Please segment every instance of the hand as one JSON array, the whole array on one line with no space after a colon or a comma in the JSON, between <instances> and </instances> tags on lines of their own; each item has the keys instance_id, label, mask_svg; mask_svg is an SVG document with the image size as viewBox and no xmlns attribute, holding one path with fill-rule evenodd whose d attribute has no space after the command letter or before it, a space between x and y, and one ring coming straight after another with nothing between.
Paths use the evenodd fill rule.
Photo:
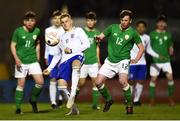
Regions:
<instances>
[{"instance_id":1,"label":"hand","mask_svg":"<svg viewBox=\"0 0 180 121\"><path fill-rule=\"evenodd\" d=\"M96 42L101 42L99 41L103 40L104 36L105 37L103 33L99 34L101 35L96 35L95 38Z\"/></svg>"},{"instance_id":2,"label":"hand","mask_svg":"<svg viewBox=\"0 0 180 121\"><path fill-rule=\"evenodd\" d=\"M49 75L50 73L51 72L47 69L46 69L44 70L43 71L43 75Z\"/></svg>"},{"instance_id":3,"label":"hand","mask_svg":"<svg viewBox=\"0 0 180 121\"><path fill-rule=\"evenodd\" d=\"M170 47L169 50L169 54L172 56L174 53L174 51L173 47Z\"/></svg>"},{"instance_id":4,"label":"hand","mask_svg":"<svg viewBox=\"0 0 180 121\"><path fill-rule=\"evenodd\" d=\"M22 63L20 59L18 57L16 60L15 58L15 63L18 68L20 68Z\"/></svg>"},{"instance_id":5,"label":"hand","mask_svg":"<svg viewBox=\"0 0 180 121\"><path fill-rule=\"evenodd\" d=\"M99 61L98 63L98 68L102 67L101 66L101 63Z\"/></svg>"},{"instance_id":6,"label":"hand","mask_svg":"<svg viewBox=\"0 0 180 121\"><path fill-rule=\"evenodd\" d=\"M161 55L159 55L159 59L162 60L166 60L166 57L165 57Z\"/></svg>"},{"instance_id":7,"label":"hand","mask_svg":"<svg viewBox=\"0 0 180 121\"><path fill-rule=\"evenodd\" d=\"M72 49L71 49L67 47L67 48L64 49L65 53L67 54L71 54L72 53Z\"/></svg>"},{"instance_id":8,"label":"hand","mask_svg":"<svg viewBox=\"0 0 180 121\"><path fill-rule=\"evenodd\" d=\"M138 61L136 59L132 59L130 62L130 64L136 64Z\"/></svg>"}]
</instances>

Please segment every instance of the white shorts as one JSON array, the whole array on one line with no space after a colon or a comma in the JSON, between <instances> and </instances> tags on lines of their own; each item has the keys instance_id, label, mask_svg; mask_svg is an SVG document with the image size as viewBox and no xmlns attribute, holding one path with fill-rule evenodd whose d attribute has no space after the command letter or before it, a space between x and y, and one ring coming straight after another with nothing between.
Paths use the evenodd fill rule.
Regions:
<instances>
[{"instance_id":1,"label":"white shorts","mask_svg":"<svg viewBox=\"0 0 180 121\"><path fill-rule=\"evenodd\" d=\"M94 64L83 64L81 68L80 78L86 78L88 75L93 78L97 77L98 71L98 64L96 63Z\"/></svg>"},{"instance_id":2,"label":"white shorts","mask_svg":"<svg viewBox=\"0 0 180 121\"><path fill-rule=\"evenodd\" d=\"M129 69L130 61L129 59L122 60L118 63L112 63L110 62L106 59L104 64L102 66L99 71L99 74L101 74L109 78L113 78L116 74L124 73L127 74L129 73Z\"/></svg>"},{"instance_id":3,"label":"white shorts","mask_svg":"<svg viewBox=\"0 0 180 121\"><path fill-rule=\"evenodd\" d=\"M42 71L39 63L37 62L30 64L22 64L20 69L17 69L17 66L15 66L15 78L23 78L27 76L27 74L31 75L38 74L42 74Z\"/></svg>"},{"instance_id":4,"label":"white shorts","mask_svg":"<svg viewBox=\"0 0 180 121\"><path fill-rule=\"evenodd\" d=\"M150 76L157 76L160 74L161 68L163 72L166 72L172 74L172 68L170 62L166 62L168 63L161 63L151 64L150 69Z\"/></svg>"}]
</instances>

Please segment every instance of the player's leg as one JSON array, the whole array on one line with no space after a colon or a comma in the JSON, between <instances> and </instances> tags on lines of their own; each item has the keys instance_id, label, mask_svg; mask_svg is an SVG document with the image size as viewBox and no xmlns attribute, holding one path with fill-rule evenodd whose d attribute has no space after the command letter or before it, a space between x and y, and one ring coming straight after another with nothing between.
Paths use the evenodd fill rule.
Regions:
<instances>
[{"instance_id":1,"label":"player's leg","mask_svg":"<svg viewBox=\"0 0 180 121\"><path fill-rule=\"evenodd\" d=\"M15 97L16 109L16 114L22 114L21 110L21 106L23 98L25 83L25 78L27 74L26 66L23 64L22 63L21 68L17 68L17 66L15 66L15 78L17 78L17 85L15 93Z\"/></svg>"},{"instance_id":2,"label":"player's leg","mask_svg":"<svg viewBox=\"0 0 180 121\"><path fill-rule=\"evenodd\" d=\"M141 103L140 99L143 89L144 82L146 78L146 71L147 73L146 65L139 65L139 67L137 73L137 79L136 77L137 82L135 86L135 90L136 90L134 93L134 100L133 101L134 105L141 105Z\"/></svg>"},{"instance_id":3,"label":"player's leg","mask_svg":"<svg viewBox=\"0 0 180 121\"><path fill-rule=\"evenodd\" d=\"M122 60L118 65L116 68L118 69L119 78L119 82L121 85L123 90L123 94L126 101L127 101L126 106L127 104L126 108L127 114L133 114L133 109L132 100L132 96L130 86L128 82L129 65L129 60Z\"/></svg>"},{"instance_id":4,"label":"player's leg","mask_svg":"<svg viewBox=\"0 0 180 121\"><path fill-rule=\"evenodd\" d=\"M150 105L153 106L155 105L155 93L156 81L161 69L161 65L159 64L151 64L150 69L150 75L151 77L149 85L149 91L150 101Z\"/></svg>"},{"instance_id":5,"label":"player's leg","mask_svg":"<svg viewBox=\"0 0 180 121\"><path fill-rule=\"evenodd\" d=\"M49 93L51 104L51 106L53 109L57 108L56 99L56 95L57 91L56 87L57 83L55 78L51 78L50 81L49 89Z\"/></svg>"},{"instance_id":6,"label":"player's leg","mask_svg":"<svg viewBox=\"0 0 180 121\"><path fill-rule=\"evenodd\" d=\"M93 100L92 105L92 109L96 109L99 110L100 108L99 106L98 108L99 97L100 99L100 94L97 87L96 88L95 81L98 79L94 77L91 77L93 87L92 88L92 102Z\"/></svg>"},{"instance_id":7,"label":"player's leg","mask_svg":"<svg viewBox=\"0 0 180 121\"><path fill-rule=\"evenodd\" d=\"M70 97L68 101L66 106L68 107L66 108L71 108L74 103L75 98L76 94L77 87L80 76L81 61L79 60L74 60L72 63L72 77L71 81L72 79L71 90Z\"/></svg>"},{"instance_id":8,"label":"player's leg","mask_svg":"<svg viewBox=\"0 0 180 121\"><path fill-rule=\"evenodd\" d=\"M18 84L17 85L15 93L15 97L16 109L16 114L22 114L21 110L21 106L23 98L23 94L25 94L23 92L25 84L25 78L18 78L17 81Z\"/></svg>"},{"instance_id":9,"label":"player's leg","mask_svg":"<svg viewBox=\"0 0 180 121\"><path fill-rule=\"evenodd\" d=\"M92 109L94 109L99 110L100 108L99 106L98 108L99 97L100 99L100 94L95 84L96 79L97 81L98 68L98 64L97 63L95 64L89 65L88 69L88 73L91 79L93 87L92 88Z\"/></svg>"},{"instance_id":10,"label":"player's leg","mask_svg":"<svg viewBox=\"0 0 180 121\"><path fill-rule=\"evenodd\" d=\"M38 113L37 102L37 100L42 90L43 85L44 83L44 79L42 75L42 71L40 66L39 63L32 63L34 64L30 64L29 67L29 72L32 76L35 82L35 84L32 90L31 96L30 100L29 100L32 106L33 111L34 113Z\"/></svg>"},{"instance_id":11,"label":"player's leg","mask_svg":"<svg viewBox=\"0 0 180 121\"><path fill-rule=\"evenodd\" d=\"M99 73L95 82L95 84L101 94L106 101L103 111L103 112L107 112L110 108L110 107L113 103L113 102L112 98L108 89L105 85L104 83L107 78L111 78L115 76L116 73L115 72L114 70L113 72L114 68L112 66L105 62L102 66L99 71Z\"/></svg>"},{"instance_id":12,"label":"player's leg","mask_svg":"<svg viewBox=\"0 0 180 121\"><path fill-rule=\"evenodd\" d=\"M166 77L168 81L168 90L169 102L171 106L174 106L175 104L173 97L174 93L174 86L173 73L172 68L170 64L171 63L165 63L162 68L163 72L166 72Z\"/></svg>"}]
</instances>

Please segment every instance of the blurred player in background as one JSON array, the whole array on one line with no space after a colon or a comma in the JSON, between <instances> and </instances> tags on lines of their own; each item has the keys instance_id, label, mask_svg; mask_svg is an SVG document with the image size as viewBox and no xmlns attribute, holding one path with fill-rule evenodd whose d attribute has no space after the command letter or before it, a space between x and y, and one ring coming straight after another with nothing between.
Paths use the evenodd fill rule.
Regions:
<instances>
[{"instance_id":1,"label":"blurred player in background","mask_svg":"<svg viewBox=\"0 0 180 121\"><path fill-rule=\"evenodd\" d=\"M145 53L144 53L138 62L134 64L130 64L129 78L130 82L129 82L132 86L132 92L134 95L134 99L133 101L134 105L141 105L140 99L142 92L143 88L143 84L146 78L147 70L146 64ZM136 24L136 29L139 34L145 49L148 54L156 58L158 58L160 57L157 53L152 50L150 42L150 38L149 35L145 34L146 29L147 25L147 23L143 20L138 20ZM138 45L134 45L131 51L131 59L135 59L137 54L139 50L137 46ZM135 88L133 91L133 84L135 84Z\"/></svg>"},{"instance_id":2,"label":"blurred player in background","mask_svg":"<svg viewBox=\"0 0 180 121\"><path fill-rule=\"evenodd\" d=\"M106 37L108 38L108 56L101 68L100 68L98 76L96 81L95 82L98 89L102 95L106 100L105 106L103 110L103 112L107 112L110 108L110 107L113 103L112 97L111 96L107 88L104 83L104 81L108 78L113 78L117 73L119 76L119 82L121 85L123 90L124 96L127 101L126 112L128 114L133 114L132 96L131 93L130 87L128 83L128 78L129 66L130 62L133 63L137 63L141 57L144 51L144 48L140 38L137 32L131 27L130 26L132 22L132 12L128 10L123 10L120 14L120 24L113 24L106 28L105 31L96 37L99 41ZM134 59L130 60L130 51L135 43L139 49L138 53Z\"/></svg>"},{"instance_id":3,"label":"blurred player in background","mask_svg":"<svg viewBox=\"0 0 180 121\"><path fill-rule=\"evenodd\" d=\"M92 101L93 99L92 109L100 109L100 107L98 107L99 96L100 96L99 92L96 86L95 85L95 81L97 77L98 69L98 65L100 65L100 56L99 43L97 43L95 39L96 35L99 35L100 33L95 27L97 21L96 18L96 13L91 11L86 14L86 27L84 29L85 32L88 37L90 44L90 48L89 48L84 51L85 60L81 68L80 79L78 86L79 89L84 85L87 77L89 76L91 79L93 85L92 90Z\"/></svg>"},{"instance_id":4,"label":"blurred player in background","mask_svg":"<svg viewBox=\"0 0 180 121\"><path fill-rule=\"evenodd\" d=\"M82 29L78 27L73 27L72 22L73 24L72 19L70 15L66 13L63 13L60 18L62 26L65 31L63 35L60 37L60 41L58 45L59 49L59 51L56 55L55 54L51 63L45 71L44 69L44 74L49 74L52 69L53 68L54 68L58 61L61 60L60 62L58 76L59 82L58 90L63 92L63 94L65 94L68 99L66 106L67 108L71 108L71 111L66 115L75 114L79 114L79 112L77 108L75 107L74 102L75 97L78 83L79 82L80 74L80 69L84 59L83 52L86 48L87 49L90 45L88 38L83 30L84 29ZM71 93L69 94L67 87L68 85L68 81L72 81L71 88ZM62 57L58 54L62 53Z\"/></svg>"},{"instance_id":5,"label":"blurred player in background","mask_svg":"<svg viewBox=\"0 0 180 121\"><path fill-rule=\"evenodd\" d=\"M58 9L57 11L54 11L51 17L51 20L52 26L51 26L47 28L46 27L45 34L45 39L49 40L51 36L55 37L55 38L59 39L62 34L64 33L64 29L61 26L60 17L61 13ZM57 88L57 82L56 77L58 73L58 66L56 65L52 70L49 76L50 80L49 90L51 105L52 108L55 109L62 104L62 97L60 93L59 95L58 102L56 102ZM45 52L44 56L47 67L51 62L53 57L54 51L59 47L55 46L49 46L47 43L45 46Z\"/></svg>"},{"instance_id":6,"label":"blurred player in background","mask_svg":"<svg viewBox=\"0 0 180 121\"><path fill-rule=\"evenodd\" d=\"M170 56L173 55L173 51L174 51L173 47L173 43L171 33L166 31L167 25L167 20L165 16L164 15L160 15L157 19L156 28L156 30L155 30L150 33L151 45L154 51L159 54L166 58L165 59L153 58L153 61L150 67L150 72L151 80L149 85L150 87L150 100L151 105L154 105L155 103L155 92L156 82L157 78L160 73L161 69L166 75L166 77L168 81L168 93L170 104L171 105L173 106L175 104L173 98L174 89L174 85L173 74L171 65L170 60Z\"/></svg>"},{"instance_id":7,"label":"blurred player in background","mask_svg":"<svg viewBox=\"0 0 180 121\"><path fill-rule=\"evenodd\" d=\"M35 28L36 20L36 15L34 12L30 11L29 11L25 13L24 20L24 25L16 29L13 34L11 44L11 51L13 56L15 60L15 78L17 78L17 85L15 94L16 110L16 114L22 114L21 107L21 105L23 97L23 92L25 85L26 79L27 74L32 75L32 76L36 83L32 90L32 92L30 100L29 100L32 106L33 111L34 113L38 113L38 110L36 102L37 102L37 99L41 92L44 81L42 74L42 71L40 65L38 61L40 60L40 41L38 37L39 37L40 33L40 29L36 27Z\"/></svg>"}]
</instances>

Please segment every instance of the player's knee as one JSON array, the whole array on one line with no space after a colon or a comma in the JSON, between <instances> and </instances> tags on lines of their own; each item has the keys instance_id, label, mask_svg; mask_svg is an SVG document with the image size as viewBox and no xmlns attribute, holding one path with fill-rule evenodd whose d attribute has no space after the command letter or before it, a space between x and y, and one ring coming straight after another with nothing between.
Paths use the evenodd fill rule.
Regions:
<instances>
[{"instance_id":1,"label":"player's knee","mask_svg":"<svg viewBox=\"0 0 180 121\"><path fill-rule=\"evenodd\" d=\"M56 82L56 80L57 79L54 78L50 79L50 82Z\"/></svg>"},{"instance_id":2,"label":"player's knee","mask_svg":"<svg viewBox=\"0 0 180 121\"><path fill-rule=\"evenodd\" d=\"M54 81L50 81L50 85L55 85L58 84Z\"/></svg>"},{"instance_id":3,"label":"player's knee","mask_svg":"<svg viewBox=\"0 0 180 121\"><path fill-rule=\"evenodd\" d=\"M155 82L157 80L157 76L151 76L151 81Z\"/></svg>"},{"instance_id":4,"label":"player's knee","mask_svg":"<svg viewBox=\"0 0 180 121\"><path fill-rule=\"evenodd\" d=\"M173 76L172 73L166 73L166 77L169 81L173 80Z\"/></svg>"},{"instance_id":5,"label":"player's knee","mask_svg":"<svg viewBox=\"0 0 180 121\"><path fill-rule=\"evenodd\" d=\"M17 91L23 91L24 90L24 86L21 86L19 84L16 88Z\"/></svg>"}]
</instances>

